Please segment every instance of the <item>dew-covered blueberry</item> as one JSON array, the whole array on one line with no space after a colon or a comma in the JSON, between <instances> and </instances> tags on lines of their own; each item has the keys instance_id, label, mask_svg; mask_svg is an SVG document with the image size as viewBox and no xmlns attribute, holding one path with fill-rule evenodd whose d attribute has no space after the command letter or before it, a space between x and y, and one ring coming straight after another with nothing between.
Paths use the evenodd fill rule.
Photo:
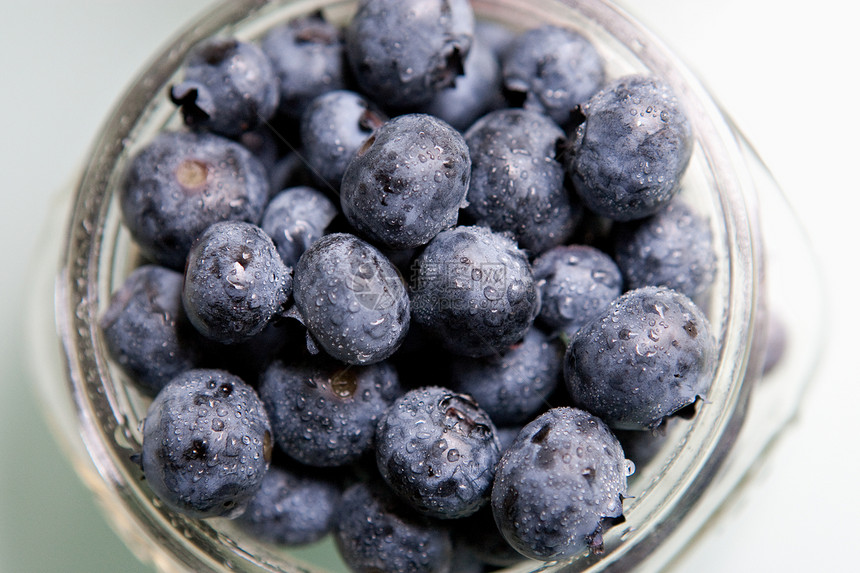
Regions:
<instances>
[{"instance_id":1,"label":"dew-covered blueberry","mask_svg":"<svg viewBox=\"0 0 860 573\"><path fill-rule=\"evenodd\" d=\"M564 132L549 118L536 112L520 109L504 109L489 113L477 121L465 134L472 162L471 181L467 197L468 203L465 212L476 224L488 226L495 231L511 233L521 248L535 254L562 243L570 236L580 215L580 208L571 201L570 195L564 184L565 172L563 165L555 159L558 143L565 140Z\"/></svg>"},{"instance_id":2,"label":"dew-covered blueberry","mask_svg":"<svg viewBox=\"0 0 860 573\"><path fill-rule=\"evenodd\" d=\"M351 570L357 573L397 572L401 573L451 573L452 544L449 532L437 522L421 516L391 493L383 484L374 481L354 484L344 492L338 511L338 518L335 529L335 539L340 555Z\"/></svg>"},{"instance_id":3,"label":"dew-covered blueberry","mask_svg":"<svg viewBox=\"0 0 860 573\"><path fill-rule=\"evenodd\" d=\"M346 90L335 90L323 94L312 100L302 117L301 128L301 138L304 149L304 155L314 173L334 189L338 189L348 164L365 141L387 120L386 116L364 97L354 92Z\"/></svg>"},{"instance_id":4,"label":"dew-covered blueberry","mask_svg":"<svg viewBox=\"0 0 860 573\"><path fill-rule=\"evenodd\" d=\"M278 106L279 96L277 81L270 61L257 45L240 41L234 38L214 38L206 41L192 51L185 65L184 80L170 88L170 99L179 106L186 124L193 127L207 129L229 136L236 136L253 129L273 116Z\"/></svg>"},{"instance_id":5,"label":"dew-covered blueberry","mask_svg":"<svg viewBox=\"0 0 860 573\"><path fill-rule=\"evenodd\" d=\"M242 145L217 135L205 133L164 132L156 137L131 160L118 194L123 222L145 256L165 266L181 270L194 240L214 222L230 220L258 223L269 198L267 173L261 163Z\"/></svg>"},{"instance_id":6,"label":"dew-covered blueberry","mask_svg":"<svg viewBox=\"0 0 860 573\"><path fill-rule=\"evenodd\" d=\"M294 267L305 250L323 235L338 213L337 207L321 192L305 185L286 189L277 194L268 204L262 218L261 227L272 239L282 260L287 266Z\"/></svg>"},{"instance_id":7,"label":"dew-covered blueberry","mask_svg":"<svg viewBox=\"0 0 860 573\"><path fill-rule=\"evenodd\" d=\"M340 489L333 481L272 465L267 472L256 495L250 500L245 511L237 520L239 527L262 540L282 545L303 545L317 541L329 533L333 526L341 495Z\"/></svg>"},{"instance_id":8,"label":"dew-covered blueberry","mask_svg":"<svg viewBox=\"0 0 860 573\"><path fill-rule=\"evenodd\" d=\"M456 78L454 86L440 90L422 110L427 113L436 116L460 131L465 131L478 118L492 110L502 108L506 105L501 85L501 70L500 63L491 49L475 40L464 63L464 74Z\"/></svg>"},{"instance_id":9,"label":"dew-covered blueberry","mask_svg":"<svg viewBox=\"0 0 860 573\"><path fill-rule=\"evenodd\" d=\"M622 278L620 270L610 256L593 247L584 245L557 246L544 253L533 262L535 280L542 281L540 321L551 330L563 332L572 337L579 328L586 324L606 306L622 293Z\"/></svg>"},{"instance_id":10,"label":"dew-covered blueberry","mask_svg":"<svg viewBox=\"0 0 860 573\"><path fill-rule=\"evenodd\" d=\"M474 32L474 16L469 0L362 0L355 15L346 28L346 50L348 59L357 81L364 92L370 94L377 101L394 108L406 108L427 104L439 90L453 85L455 78L463 73L463 60L469 54Z\"/></svg>"},{"instance_id":11,"label":"dew-covered blueberry","mask_svg":"<svg viewBox=\"0 0 860 573\"><path fill-rule=\"evenodd\" d=\"M451 388L472 396L497 425L510 425L524 422L536 414L544 405L560 379L564 349L555 340L551 340L536 328L532 328L526 334L523 341L510 347L500 354L479 358L457 357L451 367Z\"/></svg>"},{"instance_id":12,"label":"dew-covered blueberry","mask_svg":"<svg viewBox=\"0 0 860 573\"><path fill-rule=\"evenodd\" d=\"M526 256L510 238L484 227L460 226L440 233L430 242L414 263L412 279L413 320L435 336L445 348L455 354L477 357L503 352L507 347L520 341L531 326L539 311L540 304L539 291Z\"/></svg>"},{"instance_id":13,"label":"dew-covered blueberry","mask_svg":"<svg viewBox=\"0 0 860 573\"><path fill-rule=\"evenodd\" d=\"M449 519L464 517L474 513L487 502L496 464L501 454L493 422L471 397L440 387L425 387L412 390L397 399L379 421L376 438L376 458L379 471L386 482L398 495L423 514L438 518Z\"/></svg>"},{"instance_id":14,"label":"dew-covered blueberry","mask_svg":"<svg viewBox=\"0 0 860 573\"><path fill-rule=\"evenodd\" d=\"M521 102L524 108L548 115L559 125L565 125L576 106L584 103L604 85L605 73L602 57L588 39L573 30L547 24L523 33L516 38L505 52L503 63L503 83L516 104Z\"/></svg>"},{"instance_id":15,"label":"dew-covered blueberry","mask_svg":"<svg viewBox=\"0 0 860 573\"><path fill-rule=\"evenodd\" d=\"M108 352L111 357L140 389L153 396L175 376L194 367L197 363L199 356L194 329L188 322L181 304L182 273L155 265L144 265L134 270L125 280L118 290L112 294L108 307L98 323Z\"/></svg>"},{"instance_id":16,"label":"dew-covered blueberry","mask_svg":"<svg viewBox=\"0 0 860 573\"><path fill-rule=\"evenodd\" d=\"M240 514L259 489L270 462L272 442L269 420L262 404L253 389L237 377L221 370L195 369L183 373L164 386L148 408L144 424L141 463L146 480L152 490L165 505L178 512L197 518L220 516L234 517Z\"/></svg>"},{"instance_id":17,"label":"dew-covered blueberry","mask_svg":"<svg viewBox=\"0 0 860 573\"><path fill-rule=\"evenodd\" d=\"M690 124L676 96L667 84L656 77L633 75L615 80L592 97L581 109L581 122L572 134L571 150L567 155L567 168L579 196L590 209L613 220L627 221L652 215L665 206L677 193L681 178L691 157L693 140Z\"/></svg>"},{"instance_id":18,"label":"dew-covered blueberry","mask_svg":"<svg viewBox=\"0 0 860 573\"><path fill-rule=\"evenodd\" d=\"M346 65L341 31L318 14L296 18L285 24L272 28L261 41L262 50L271 62L279 84L280 98L279 112L286 117L299 120L313 98L329 91L343 89L346 85Z\"/></svg>"},{"instance_id":19,"label":"dew-covered blueberry","mask_svg":"<svg viewBox=\"0 0 860 573\"><path fill-rule=\"evenodd\" d=\"M711 230L707 220L696 213L684 203L675 200L654 215L645 219L618 225L614 228L614 256L626 282L626 288L632 289L648 286L665 286L680 292L692 298L706 291L714 280L716 269L716 255L714 251Z\"/></svg>"},{"instance_id":20,"label":"dew-covered blueberry","mask_svg":"<svg viewBox=\"0 0 860 573\"><path fill-rule=\"evenodd\" d=\"M687 296L664 287L646 287L623 293L587 325L579 330L569 346L565 359L565 380L574 403L598 416L613 428L626 429L655 429L668 416L704 397L711 383L716 365L717 346L708 321L700 309Z\"/></svg>"},{"instance_id":21,"label":"dew-covered blueberry","mask_svg":"<svg viewBox=\"0 0 860 573\"><path fill-rule=\"evenodd\" d=\"M331 233L316 241L301 257L295 269L294 282L294 296L296 308L310 335L327 353L338 360L351 364L369 364L383 360L393 354L402 342L408 330L410 319L410 303L405 283L394 266L374 247L353 235L345 233Z\"/></svg>"},{"instance_id":22,"label":"dew-covered blueberry","mask_svg":"<svg viewBox=\"0 0 860 573\"><path fill-rule=\"evenodd\" d=\"M627 491L627 478L633 471L632 464L626 459L617 439L600 419L586 412L575 408L562 407L549 410L524 427L512 446L506 450L499 463L492 491L491 505L496 523L503 536L517 551L530 558L546 561L573 557L587 550L599 554L603 548L602 532L623 519L622 501Z\"/></svg>"},{"instance_id":23,"label":"dew-covered blueberry","mask_svg":"<svg viewBox=\"0 0 860 573\"><path fill-rule=\"evenodd\" d=\"M396 370L384 362L362 367L347 365L322 357L289 364L279 361L272 364L262 376L260 395L269 413L275 440L283 451L295 460L311 466L326 467L342 466L355 461L372 447L378 420L391 404L401 393Z\"/></svg>"},{"instance_id":24,"label":"dew-covered blueberry","mask_svg":"<svg viewBox=\"0 0 860 573\"><path fill-rule=\"evenodd\" d=\"M341 183L341 206L347 219L364 236L377 245L393 249L408 249L424 245L442 230L456 225L460 207L465 205L471 167L468 147L460 133L443 121L426 114L409 114L396 117L383 125L360 148L347 167Z\"/></svg>"},{"instance_id":25,"label":"dew-covered blueberry","mask_svg":"<svg viewBox=\"0 0 860 573\"><path fill-rule=\"evenodd\" d=\"M186 267L182 295L183 306L192 324L206 337L225 344L241 342L262 331L275 315L282 313L292 290L291 270L284 265L270 237L258 226L243 222L225 221L212 225L201 236L190 251Z\"/></svg>"}]
</instances>

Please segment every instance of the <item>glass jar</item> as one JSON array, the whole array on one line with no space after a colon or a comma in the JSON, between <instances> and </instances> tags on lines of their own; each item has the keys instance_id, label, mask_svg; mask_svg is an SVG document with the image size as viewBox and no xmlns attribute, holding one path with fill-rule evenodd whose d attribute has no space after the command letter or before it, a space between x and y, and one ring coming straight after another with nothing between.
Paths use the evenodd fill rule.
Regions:
<instances>
[{"instance_id":1,"label":"glass jar","mask_svg":"<svg viewBox=\"0 0 860 573\"><path fill-rule=\"evenodd\" d=\"M551 571L654 570L664 567L700 532L795 413L815 362L821 312L806 312L803 318L785 311L794 299L821 306L813 258L774 182L750 146L690 72L651 35L615 6L601 0L472 0L477 15L522 30L547 22L575 28L591 39L606 59L609 78L637 71L655 74L670 84L686 109L697 141L681 192L689 203L711 221L718 258L717 278L707 298L700 301L720 342L720 362L708 398L691 421L672 424L661 451L630 479L630 499L625 500L625 522L605 533L605 554L549 566ZM338 0L227 0L191 26L145 70L111 114L58 216L66 218L63 237L56 233L59 267L46 268L36 292L41 330L35 333L36 370L54 427L84 481L93 489L112 523L138 556L163 571L344 571L330 540L302 550L276 548L246 537L225 519L194 520L171 512L152 495L130 455L140 450L141 425L148 403L108 359L97 324L110 298L137 262L136 248L121 223L115 193L130 157L162 129L181 125L178 114L165 95L169 85L178 81L182 63L191 46L212 35L230 35L253 40L278 23L322 9L328 21L346 23L355 8L355 2ZM764 337L769 313L779 313L786 326L789 348L780 364L763 379ZM47 341L52 332L59 336L62 353ZM528 572L537 566L531 561L511 570ZM53 294L54 307L43 304Z\"/></svg>"}]
</instances>

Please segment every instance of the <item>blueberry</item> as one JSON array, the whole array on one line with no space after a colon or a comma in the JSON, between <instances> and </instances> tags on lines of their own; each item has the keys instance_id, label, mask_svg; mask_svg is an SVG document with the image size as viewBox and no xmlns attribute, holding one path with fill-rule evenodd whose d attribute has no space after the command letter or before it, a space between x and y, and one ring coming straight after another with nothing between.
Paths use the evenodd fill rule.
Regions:
<instances>
[{"instance_id":1,"label":"blueberry","mask_svg":"<svg viewBox=\"0 0 860 573\"><path fill-rule=\"evenodd\" d=\"M250 501L245 512L236 520L239 526L259 539L282 545L302 545L318 541L332 529L336 512L340 503L341 490L331 481L274 466L268 470L262 481L259 491Z\"/></svg>"},{"instance_id":2,"label":"blueberry","mask_svg":"<svg viewBox=\"0 0 860 573\"><path fill-rule=\"evenodd\" d=\"M477 357L499 353L522 339L537 315L540 307L539 292L526 256L510 238L483 227L467 227L461 226L441 233L430 242L414 263L412 290L413 320L434 335L446 349L456 354Z\"/></svg>"},{"instance_id":3,"label":"blueberry","mask_svg":"<svg viewBox=\"0 0 860 573\"><path fill-rule=\"evenodd\" d=\"M326 92L344 88L346 84L346 69L341 32L337 27L325 21L320 13L308 16L297 18L283 25L272 28L261 41L261 49L271 61L279 83L280 95L280 114L299 120L310 102L316 97Z\"/></svg>"},{"instance_id":4,"label":"blueberry","mask_svg":"<svg viewBox=\"0 0 860 573\"><path fill-rule=\"evenodd\" d=\"M241 342L262 331L274 316L281 313L291 293L292 279L289 268L284 265L270 237L256 225L242 222L225 221L214 224L203 233L189 253L182 293L183 306L192 324L206 337L225 344Z\"/></svg>"},{"instance_id":5,"label":"blueberry","mask_svg":"<svg viewBox=\"0 0 860 573\"><path fill-rule=\"evenodd\" d=\"M498 60L490 48L475 40L464 63L464 74L456 78L455 85L439 91L423 109L426 113L436 116L460 131L465 130L480 117L489 111L506 106L501 85L501 68Z\"/></svg>"},{"instance_id":6,"label":"blueberry","mask_svg":"<svg viewBox=\"0 0 860 573\"><path fill-rule=\"evenodd\" d=\"M577 192L587 206L599 214L617 221L626 221L645 217L656 213L674 197L691 155L693 142L690 124L670 87L655 77L627 76L613 82L592 97L582 109L583 121L574 131L567 166Z\"/></svg>"},{"instance_id":7,"label":"blueberry","mask_svg":"<svg viewBox=\"0 0 860 573\"><path fill-rule=\"evenodd\" d=\"M453 389L471 395L496 424L507 425L525 422L539 411L555 388L560 377L564 349L537 329L532 327L526 334L523 341L506 349L502 354L479 358L459 357L453 362L451 384Z\"/></svg>"},{"instance_id":8,"label":"blueberry","mask_svg":"<svg viewBox=\"0 0 860 573\"><path fill-rule=\"evenodd\" d=\"M468 0L362 0L355 15L346 29L346 48L348 60L362 90L373 96L376 100L394 108L407 108L426 104L439 90L453 85L455 77L463 73L463 59L469 54L474 30L474 16Z\"/></svg>"},{"instance_id":9,"label":"blueberry","mask_svg":"<svg viewBox=\"0 0 860 573\"><path fill-rule=\"evenodd\" d=\"M695 402L696 398L705 396L715 371L717 348L706 317L689 298L678 292L662 287L646 287L625 293L614 301L587 325L581 328L571 342L565 358L565 378L570 395L576 404L598 416L614 429L652 429L658 427L666 417Z\"/></svg>"},{"instance_id":10,"label":"blueberry","mask_svg":"<svg viewBox=\"0 0 860 573\"><path fill-rule=\"evenodd\" d=\"M447 519L464 517L477 511L488 499L496 464L501 453L494 426L488 415L469 396L456 393L441 387L425 387L409 391L395 401L379 421L376 438L376 458L380 473L392 489L421 513L434 517Z\"/></svg>"},{"instance_id":11,"label":"blueberry","mask_svg":"<svg viewBox=\"0 0 860 573\"><path fill-rule=\"evenodd\" d=\"M283 451L295 460L312 466L327 467L341 466L355 461L372 447L378 419L401 392L396 372L393 367L385 363L379 363L364 367L343 365L332 360L319 357L315 359L290 364L275 362L263 373L260 394L270 416L275 439Z\"/></svg>"},{"instance_id":12,"label":"blueberry","mask_svg":"<svg viewBox=\"0 0 860 573\"><path fill-rule=\"evenodd\" d=\"M452 545L449 533L437 523L421 516L391 495L389 490L377 482L361 482L353 485L344 492L338 512L338 518L335 528L335 540L341 556L350 569L357 573L370 573L388 571L402 573L447 573L451 571Z\"/></svg>"},{"instance_id":13,"label":"blueberry","mask_svg":"<svg viewBox=\"0 0 860 573\"><path fill-rule=\"evenodd\" d=\"M407 249L424 245L439 232L456 224L459 210L465 203L471 166L468 149L462 135L444 122L427 114L410 114L397 117L384 124L360 148L347 167L341 185L341 205L346 218L363 235L380 246L395 249Z\"/></svg>"},{"instance_id":14,"label":"blueberry","mask_svg":"<svg viewBox=\"0 0 860 573\"><path fill-rule=\"evenodd\" d=\"M337 208L324 194L310 187L299 186L282 190L269 202L263 215L261 227L272 239L283 262L288 266L295 266L301 255L309 246L323 235L338 213Z\"/></svg>"},{"instance_id":15,"label":"blueberry","mask_svg":"<svg viewBox=\"0 0 860 573\"><path fill-rule=\"evenodd\" d=\"M118 290L112 294L109 305L100 320L99 324L109 355L141 390L153 396L173 377L194 367L199 359L194 330L188 322L181 304L182 274L175 271L154 265L146 265L137 268L129 275Z\"/></svg>"},{"instance_id":16,"label":"blueberry","mask_svg":"<svg viewBox=\"0 0 860 573\"><path fill-rule=\"evenodd\" d=\"M410 303L405 284L395 268L377 249L353 235L334 232L319 239L302 255L295 269L294 284L294 295L296 307L309 332L328 354L341 361L352 364L369 364L383 360L395 352L405 337L410 321Z\"/></svg>"},{"instance_id":17,"label":"blueberry","mask_svg":"<svg viewBox=\"0 0 860 573\"><path fill-rule=\"evenodd\" d=\"M261 402L252 388L237 377L220 370L198 369L186 371L169 382L150 404L143 427L142 466L146 479L154 493L171 509L196 518L219 516L234 517L240 514L259 489L271 458L271 432L267 415Z\"/></svg>"},{"instance_id":18,"label":"blueberry","mask_svg":"<svg viewBox=\"0 0 860 573\"><path fill-rule=\"evenodd\" d=\"M171 101L179 105L186 124L190 126L208 129L229 136L237 136L254 128L272 117L278 106L279 96L277 81L270 61L256 45L228 38L208 40L192 51L185 65L184 80L170 89Z\"/></svg>"},{"instance_id":19,"label":"blueberry","mask_svg":"<svg viewBox=\"0 0 860 573\"><path fill-rule=\"evenodd\" d=\"M488 226L495 231L511 232L521 248L536 254L565 241L572 234L581 209L571 202L570 196L564 185L565 173L563 165L556 160L556 150L558 143L565 140L564 132L546 116L522 109L506 109L492 112L476 122L465 135L472 161L471 182L467 197L469 204L465 212L476 224Z\"/></svg>"},{"instance_id":20,"label":"blueberry","mask_svg":"<svg viewBox=\"0 0 860 573\"><path fill-rule=\"evenodd\" d=\"M691 298L703 293L709 288L714 279L716 268L716 257L713 247L712 236L708 221L694 212L685 204L675 200L657 213L645 219L618 225L614 228L615 240L614 256L625 279L628 290L648 286L665 286L680 292Z\"/></svg>"},{"instance_id":21,"label":"blueberry","mask_svg":"<svg viewBox=\"0 0 860 573\"><path fill-rule=\"evenodd\" d=\"M551 409L524 427L512 446L501 457L492 491L492 510L498 528L507 541L522 554L533 559L546 560L570 558L588 549L594 554L602 551L602 534L607 527L623 520L622 501L626 493L627 476L632 473L632 465L625 458L620 445L609 429L599 418L578 409L564 407Z\"/></svg>"},{"instance_id":22,"label":"blueberry","mask_svg":"<svg viewBox=\"0 0 860 573\"><path fill-rule=\"evenodd\" d=\"M592 44L583 36L572 30L552 25L544 25L523 33L516 38L505 53L503 61L503 80L506 88L524 108L548 115L559 125L565 125L576 106L583 104L601 88L604 82L605 74L602 58Z\"/></svg>"},{"instance_id":23,"label":"blueberry","mask_svg":"<svg viewBox=\"0 0 860 573\"><path fill-rule=\"evenodd\" d=\"M605 307L622 293L622 277L619 269L611 257L599 250L585 245L556 246L536 259L533 264L535 279L542 282L541 293L542 306L539 317L543 324L553 331L560 330L572 337L578 329L589 322Z\"/></svg>"},{"instance_id":24,"label":"blueberry","mask_svg":"<svg viewBox=\"0 0 860 573\"><path fill-rule=\"evenodd\" d=\"M386 116L365 98L358 94L347 90L336 90L321 95L313 100L303 114L301 125L301 137L304 148L304 154L311 169L333 189L338 189L348 164L364 142L387 120Z\"/></svg>"},{"instance_id":25,"label":"blueberry","mask_svg":"<svg viewBox=\"0 0 860 573\"><path fill-rule=\"evenodd\" d=\"M263 166L241 145L218 135L166 132L159 135L133 158L118 193L123 221L145 256L165 266L181 270L194 240L213 223L224 220L238 220L258 224L269 195L267 175Z\"/></svg>"}]
</instances>

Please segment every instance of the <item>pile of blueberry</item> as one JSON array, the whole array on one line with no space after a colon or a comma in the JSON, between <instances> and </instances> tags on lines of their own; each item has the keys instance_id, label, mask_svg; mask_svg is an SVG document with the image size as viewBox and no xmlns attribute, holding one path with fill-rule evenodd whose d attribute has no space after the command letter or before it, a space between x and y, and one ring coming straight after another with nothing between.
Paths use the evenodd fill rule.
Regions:
<instances>
[{"instance_id":1,"label":"pile of blueberry","mask_svg":"<svg viewBox=\"0 0 860 573\"><path fill-rule=\"evenodd\" d=\"M718 353L707 319L691 298L706 295L716 270L709 222L676 197L692 151L692 128L666 83L652 76L607 77L600 51L575 30L547 25L520 33L475 18L467 0L361 0L353 20L340 29L315 13L272 29L257 43L215 37L197 47L186 62L183 79L169 91L187 127L162 133L131 158L118 198L125 226L139 247L142 263L113 295L99 325L109 354L140 390L151 397L139 460L146 482L166 506L192 517L233 517L247 532L278 545L306 544L332 533L344 560L354 571L483 571L529 559L554 560L603 551L603 533L621 521L632 464L615 434L651 437L673 416L690 413L708 392Z\"/></svg>"}]
</instances>

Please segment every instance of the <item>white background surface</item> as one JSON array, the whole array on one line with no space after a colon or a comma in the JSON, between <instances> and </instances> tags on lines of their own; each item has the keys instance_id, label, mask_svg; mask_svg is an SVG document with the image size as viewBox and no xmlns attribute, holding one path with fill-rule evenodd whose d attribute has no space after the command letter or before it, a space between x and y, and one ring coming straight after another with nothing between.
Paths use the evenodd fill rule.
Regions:
<instances>
[{"instance_id":1,"label":"white background surface","mask_svg":"<svg viewBox=\"0 0 860 573\"><path fill-rule=\"evenodd\" d=\"M699 74L753 142L803 219L822 264L826 278L830 328L820 369L805 400L799 420L786 434L763 469L709 537L681 560L680 571L842 571L856 568L860 463L855 413L860 397L856 339L860 315L857 292L860 137L857 12L851 3L829 0L801 4L776 0L713 0L690 2L663 0L627 0L623 3L680 54ZM210 0L131 0L72 2L56 0L0 1L0 173L2 253L0 257L0 325L0 573L145 571L104 523L48 433L22 368L22 301L28 290L28 270L42 258L57 256L35 250L52 195L65 185L115 99L150 55ZM797 301L797 312L804 312L804 301Z\"/></svg>"}]
</instances>

